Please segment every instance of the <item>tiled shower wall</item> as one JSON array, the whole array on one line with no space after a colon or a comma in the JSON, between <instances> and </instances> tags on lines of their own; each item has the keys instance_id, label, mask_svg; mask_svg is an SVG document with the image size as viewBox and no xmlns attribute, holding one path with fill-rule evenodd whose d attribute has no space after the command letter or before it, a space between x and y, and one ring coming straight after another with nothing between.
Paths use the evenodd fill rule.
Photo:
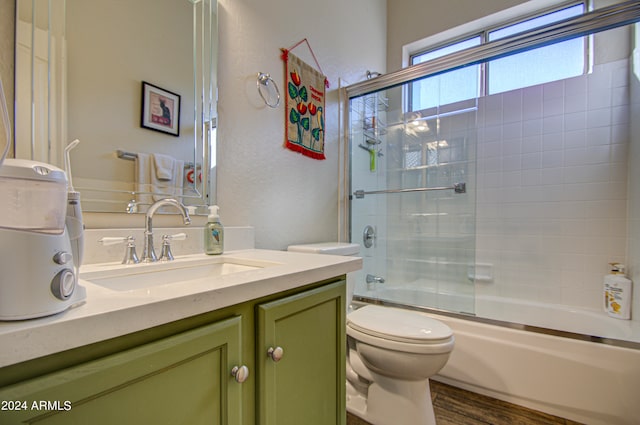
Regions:
<instances>
[{"instance_id":1,"label":"tiled shower wall","mask_svg":"<svg viewBox=\"0 0 640 425\"><path fill-rule=\"evenodd\" d=\"M635 283L635 289L632 307L632 319L640 321L640 286L640 249L640 167L632 165L629 169L629 223L629 243L628 254L629 276ZM635 24L634 38L634 48L630 73L630 91L631 95L630 110L630 117L640 117L640 24ZM630 128L631 136L630 141L629 164L640 164L640 121L636 119L630 119Z\"/></svg>"},{"instance_id":2,"label":"tiled shower wall","mask_svg":"<svg viewBox=\"0 0 640 425\"><path fill-rule=\"evenodd\" d=\"M634 222L628 222L628 161L631 137L630 60L621 60L595 66L588 75L485 97L469 104L441 106L433 119L425 121L432 131L421 135L411 132L411 121L403 117L400 106L390 108L384 115L390 124L382 147L384 153L375 172L368 170L368 153L354 146L352 160L352 184L365 190L448 185L462 179L468 183L468 194L455 196L450 192L373 196L352 202L352 240L360 242L363 225L372 224L378 231L376 246L361 252L365 259L364 272L384 276L388 281L381 287L363 285L364 275L360 277L357 293L366 296L381 296L398 301L412 298L411 288L467 296L491 296L596 309L601 309L603 275L608 273L608 262L630 262L628 250L629 232ZM432 166L423 146L446 139L450 145L438 152L440 162ZM412 168L407 165L415 156L411 150L423 148L422 159ZM475 272L475 285L468 279L469 265L482 265ZM388 91L389 97L402 99L402 94ZM376 289L393 289L389 293L376 295ZM467 113L449 114L455 108L466 109ZM473 311L473 305L460 307L464 311Z\"/></svg>"},{"instance_id":3,"label":"tiled shower wall","mask_svg":"<svg viewBox=\"0 0 640 425\"><path fill-rule=\"evenodd\" d=\"M489 295L598 309L601 305L603 277L612 261L625 262L627 257L627 162L630 137L629 60L622 60L596 66L592 74L481 98L478 113L477 189L477 262L492 264L493 282L476 283L476 295Z\"/></svg>"},{"instance_id":4,"label":"tiled shower wall","mask_svg":"<svg viewBox=\"0 0 640 425\"><path fill-rule=\"evenodd\" d=\"M369 191L389 189L387 182L388 137L386 125L388 121L386 104L389 98L386 91L353 100L350 104L351 153L350 180L352 191L359 190ZM361 199L353 199L350 204L351 212L350 227L351 241L361 245L360 254L363 259L363 270L354 274L357 295L371 295L371 290L375 291L379 285L365 283L366 273L381 277L389 281L386 265L387 251L387 213L388 197L384 195L368 195ZM364 247L363 234L366 226L372 226L376 232L371 247ZM361 147L378 150L381 156L376 156L375 163L372 167L370 153ZM380 141L380 145L370 145L365 142L373 139ZM376 118L378 124L372 125L371 117Z\"/></svg>"},{"instance_id":5,"label":"tiled shower wall","mask_svg":"<svg viewBox=\"0 0 640 425\"><path fill-rule=\"evenodd\" d=\"M367 224L375 227L377 235L373 247L360 249L364 260L364 273L357 278L356 294L406 304L426 302L428 306L472 313L474 309L473 284L469 279L469 267L475 260L475 189L465 194L455 194L453 190L366 195L363 199L352 199L351 204L351 240L362 244L362 230ZM464 182L471 188L475 188L475 162L468 159L475 158L476 140L476 100L423 111L415 114L405 114L403 106L404 88L398 87L376 94L388 98L388 107L378 114L385 124L380 139L382 143L375 147L382 153L374 170L370 169L369 153L360 147L367 138L363 136L363 100L351 101L351 177L352 189L375 190L451 186L455 183ZM422 295L428 293L461 295L452 306L451 298L434 296L431 301L417 301L416 289ZM368 273L385 278L384 284L366 284L364 277Z\"/></svg>"}]
</instances>

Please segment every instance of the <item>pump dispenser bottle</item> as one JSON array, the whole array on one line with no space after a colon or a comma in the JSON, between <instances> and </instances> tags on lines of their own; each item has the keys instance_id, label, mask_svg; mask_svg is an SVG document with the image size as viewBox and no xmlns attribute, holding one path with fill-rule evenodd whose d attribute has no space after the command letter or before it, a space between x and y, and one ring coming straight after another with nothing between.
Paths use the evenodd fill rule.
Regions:
<instances>
[{"instance_id":1,"label":"pump dispenser bottle","mask_svg":"<svg viewBox=\"0 0 640 425\"><path fill-rule=\"evenodd\" d=\"M618 263L610 263L611 269L610 274L606 275L604 281L604 309L607 314L612 317L629 320L631 316L632 281L625 276L625 266Z\"/></svg>"},{"instance_id":2,"label":"pump dispenser bottle","mask_svg":"<svg viewBox=\"0 0 640 425\"><path fill-rule=\"evenodd\" d=\"M209 210L208 221L204 229L204 235L205 253L211 255L218 255L223 253L224 233L224 228L220 222L219 213L218 214L219 209L218 205L208 206Z\"/></svg>"}]
</instances>

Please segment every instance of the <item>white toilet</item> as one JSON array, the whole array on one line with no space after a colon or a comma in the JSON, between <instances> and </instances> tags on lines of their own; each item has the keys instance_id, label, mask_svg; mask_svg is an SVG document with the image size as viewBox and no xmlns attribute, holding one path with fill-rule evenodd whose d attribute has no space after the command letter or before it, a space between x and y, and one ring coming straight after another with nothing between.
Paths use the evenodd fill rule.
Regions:
<instances>
[{"instance_id":1,"label":"white toilet","mask_svg":"<svg viewBox=\"0 0 640 425\"><path fill-rule=\"evenodd\" d=\"M374 305L369 305L347 312L346 328L347 340L347 411L374 425L436 425L428 380L445 366L454 345L453 332L448 326L420 312ZM290 251L340 255L356 255L360 249L357 244L321 243L317 244L289 246ZM347 276L347 307L351 304L354 286L353 276Z\"/></svg>"}]
</instances>

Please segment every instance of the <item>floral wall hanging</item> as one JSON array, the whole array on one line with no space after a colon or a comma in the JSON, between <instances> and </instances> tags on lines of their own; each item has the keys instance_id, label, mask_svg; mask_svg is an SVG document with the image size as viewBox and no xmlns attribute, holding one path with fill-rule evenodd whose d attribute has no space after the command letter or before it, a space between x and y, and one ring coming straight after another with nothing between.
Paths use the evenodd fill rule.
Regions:
<instances>
[{"instance_id":1,"label":"floral wall hanging","mask_svg":"<svg viewBox=\"0 0 640 425\"><path fill-rule=\"evenodd\" d=\"M325 126L324 118L326 77L320 72L309 65L296 56L285 50L283 56L286 66L286 88L285 92L286 118L285 130L286 136L285 147L315 159L325 159L324 148Z\"/></svg>"}]
</instances>

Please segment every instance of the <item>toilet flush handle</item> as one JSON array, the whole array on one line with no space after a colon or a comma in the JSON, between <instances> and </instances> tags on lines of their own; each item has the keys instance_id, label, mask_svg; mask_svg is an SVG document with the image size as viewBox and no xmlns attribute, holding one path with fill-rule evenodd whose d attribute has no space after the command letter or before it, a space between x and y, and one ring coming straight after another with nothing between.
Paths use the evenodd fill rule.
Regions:
<instances>
[{"instance_id":1,"label":"toilet flush handle","mask_svg":"<svg viewBox=\"0 0 640 425\"><path fill-rule=\"evenodd\" d=\"M273 361L277 363L278 362L282 359L284 355L284 351L282 347L278 346L274 348L272 347L268 347L267 353L268 357L272 359Z\"/></svg>"}]
</instances>

